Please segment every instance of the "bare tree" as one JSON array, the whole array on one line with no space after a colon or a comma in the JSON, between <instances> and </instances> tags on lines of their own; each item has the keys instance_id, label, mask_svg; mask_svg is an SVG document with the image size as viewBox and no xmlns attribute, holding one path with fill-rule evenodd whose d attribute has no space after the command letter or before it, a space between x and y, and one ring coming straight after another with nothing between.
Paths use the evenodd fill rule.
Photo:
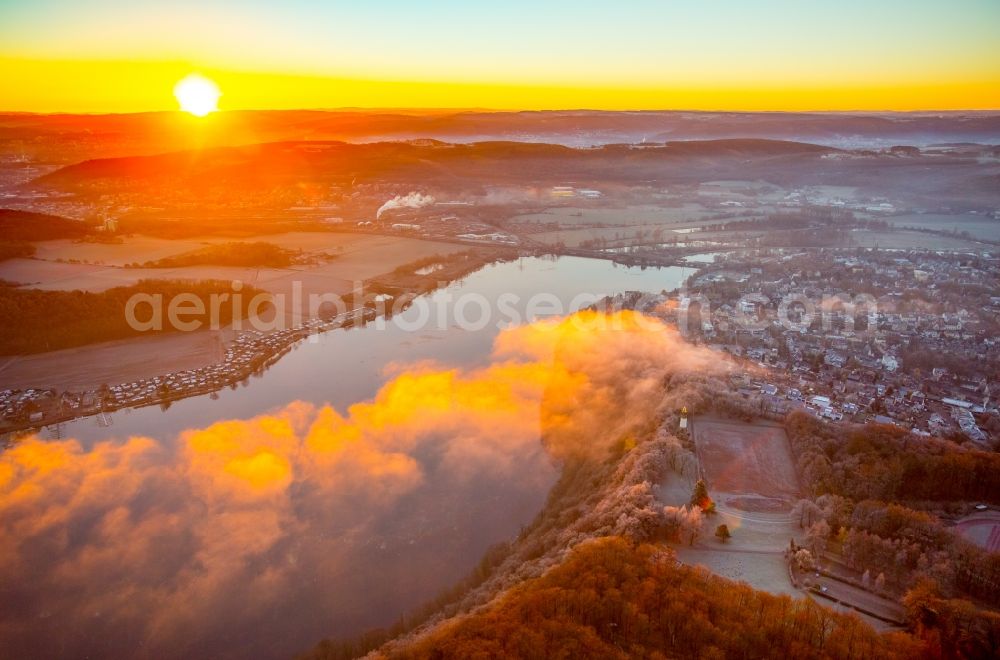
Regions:
<instances>
[{"instance_id":1,"label":"bare tree","mask_svg":"<svg viewBox=\"0 0 1000 660\"><path fill-rule=\"evenodd\" d=\"M693 545L701 537L704 516L702 511L699 507L693 506L678 507L666 506L663 511L665 523L668 529L668 533L682 540L687 540L689 545Z\"/></svg>"},{"instance_id":2,"label":"bare tree","mask_svg":"<svg viewBox=\"0 0 1000 660\"><path fill-rule=\"evenodd\" d=\"M810 526L807 532L807 537L809 544L812 549L814 554L818 557L821 552L826 549L827 541L831 532L829 524L824 520L820 520Z\"/></svg>"},{"instance_id":3,"label":"bare tree","mask_svg":"<svg viewBox=\"0 0 1000 660\"><path fill-rule=\"evenodd\" d=\"M792 515L799 518L799 528L806 528L812 525L821 515L821 510L813 501L805 499L800 499L794 506L792 510Z\"/></svg>"}]
</instances>

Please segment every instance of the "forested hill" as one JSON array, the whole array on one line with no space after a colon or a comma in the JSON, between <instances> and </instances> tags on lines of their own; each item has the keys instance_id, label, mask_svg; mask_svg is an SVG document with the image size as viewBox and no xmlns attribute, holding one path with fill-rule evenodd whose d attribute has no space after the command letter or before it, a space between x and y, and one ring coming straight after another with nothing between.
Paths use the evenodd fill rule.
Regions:
<instances>
[{"instance_id":1,"label":"forested hill","mask_svg":"<svg viewBox=\"0 0 1000 660\"><path fill-rule=\"evenodd\" d=\"M663 111L625 112L579 110L507 112L488 111L372 110L270 110L217 112L197 134L197 142L204 147L298 140L338 140L364 142L414 138L434 138L465 142L491 140L524 140L583 145L625 142L743 138L804 141L827 145L869 147L894 144L995 143L1000 132L1000 116L995 113L802 113L679 112ZM72 162L101 157L159 153L192 141L191 119L174 112L93 115L0 113L0 142L6 140L22 149L27 144L57 162Z\"/></svg>"},{"instance_id":2,"label":"forested hill","mask_svg":"<svg viewBox=\"0 0 1000 660\"><path fill-rule=\"evenodd\" d=\"M904 632L881 636L854 616L834 612L808 599L773 596L710 574L702 569L678 565L670 550L650 545L636 545L616 536L581 544L561 566L511 591L489 608L443 626L421 640L392 654L393 658L457 659L478 657L559 658L764 658L913 658L922 654L922 644Z\"/></svg>"},{"instance_id":3,"label":"forested hill","mask_svg":"<svg viewBox=\"0 0 1000 660\"><path fill-rule=\"evenodd\" d=\"M82 222L55 215L2 208L0 212L0 240L10 242L28 242L72 238L79 238L92 232L92 227Z\"/></svg>"},{"instance_id":4,"label":"forested hill","mask_svg":"<svg viewBox=\"0 0 1000 660\"><path fill-rule=\"evenodd\" d=\"M132 286L118 287L101 292L36 290L0 285L0 355L25 355L133 337L144 333L129 325L126 312L129 299L138 294L158 295L166 301L180 294L193 294L202 300L206 310L212 295L229 294L232 290L232 282L213 280L192 281L184 280L141 280ZM235 312L243 318L249 318L250 299L263 292L252 287L244 287L239 309L226 304L220 307L218 321L223 327L231 322ZM190 317L208 327L212 314L204 311L200 314L195 314ZM164 325L162 332L178 331L169 323Z\"/></svg>"},{"instance_id":5,"label":"forested hill","mask_svg":"<svg viewBox=\"0 0 1000 660\"><path fill-rule=\"evenodd\" d=\"M942 508L937 496L960 508L979 496L995 502L997 467L994 454L959 447L942 440L914 437L894 427L828 424L796 412L784 421L800 477L813 498L800 500L792 510L806 536L837 547L847 565L877 576L878 590L903 605L908 631L882 635L856 617L839 614L808 599L770 595L699 569L678 565L664 540L666 511L652 489L667 473L694 474L698 461L691 448L665 429L677 428L679 410L752 418L759 406L730 391L707 374L693 373L673 377L658 408L659 430L642 425L635 427L636 443L615 443L606 459L567 462L543 512L513 542L493 548L465 581L391 627L346 640L325 640L304 655L302 660L344 660L372 653L376 658L555 657L580 658L674 657L947 658L993 658L1000 648L997 580L1000 557L961 539L931 512Z\"/></svg>"},{"instance_id":6,"label":"forested hill","mask_svg":"<svg viewBox=\"0 0 1000 660\"><path fill-rule=\"evenodd\" d=\"M57 170L36 180L35 184L71 190L79 187L122 185L137 186L177 182L198 186L207 182L239 187L270 186L350 177L362 180L397 179L408 176L477 178L481 180L547 180L558 170L560 178L592 177L625 180L649 178L651 165L675 166L680 159L736 160L813 157L836 151L830 148L796 142L747 139L731 139L688 142L677 142L639 147L614 145L591 149L575 149L559 145L517 142L484 142L469 144L451 144L430 140L360 144L336 142L284 142L145 156L89 160Z\"/></svg>"}]
</instances>

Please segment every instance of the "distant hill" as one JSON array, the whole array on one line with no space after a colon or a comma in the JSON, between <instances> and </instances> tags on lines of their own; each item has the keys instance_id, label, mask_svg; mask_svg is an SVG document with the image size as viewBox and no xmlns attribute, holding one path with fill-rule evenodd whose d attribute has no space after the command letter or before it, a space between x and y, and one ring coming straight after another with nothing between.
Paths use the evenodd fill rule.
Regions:
<instances>
[{"instance_id":1,"label":"distant hill","mask_svg":"<svg viewBox=\"0 0 1000 660\"><path fill-rule=\"evenodd\" d=\"M754 139L744 138L742 139L729 139L670 141L665 144L665 148L673 155L694 155L698 156L715 155L730 155L737 156L754 155L758 156L763 155L818 154L829 153L838 150L828 147L814 144L783 140Z\"/></svg>"},{"instance_id":2,"label":"distant hill","mask_svg":"<svg viewBox=\"0 0 1000 660\"><path fill-rule=\"evenodd\" d=\"M0 240L12 242L28 242L59 239L79 238L92 232L92 228L82 222L54 215L10 209L0 209Z\"/></svg>"},{"instance_id":3,"label":"distant hill","mask_svg":"<svg viewBox=\"0 0 1000 660\"><path fill-rule=\"evenodd\" d=\"M847 148L871 148L903 144L921 146L936 143L1000 144L1000 113L764 113L651 111L619 112L582 110L507 112L476 111L366 110L328 110L233 111L218 113L196 124L181 113L171 112L97 115L0 113L0 152L6 143L41 160L56 163L66 163L101 157L145 155L197 146L210 147L285 141L344 141L365 142L392 139L434 138L450 142L523 141L559 143L571 146L739 138L791 140Z\"/></svg>"},{"instance_id":4,"label":"distant hill","mask_svg":"<svg viewBox=\"0 0 1000 660\"><path fill-rule=\"evenodd\" d=\"M340 142L286 142L120 158L95 159L62 168L35 180L33 184L69 189L176 184L195 187L224 185L249 188L345 179L369 181L418 179L424 181L464 179L543 182L552 180L595 179L623 180L648 179L659 164L667 166L679 159L760 159L812 157L836 151L832 148L795 142L751 139L672 142L653 146L611 145L589 149L576 149L554 144L497 141L466 144L450 144L434 141L353 144Z\"/></svg>"},{"instance_id":5,"label":"distant hill","mask_svg":"<svg viewBox=\"0 0 1000 660\"><path fill-rule=\"evenodd\" d=\"M996 165L982 162L991 148L911 150L892 143L880 149L847 150L796 141L741 138L575 147L539 142L493 141L457 144L422 138L408 141L357 143L333 141L295 141L177 151L147 156L92 159L59 168L24 185L29 188L90 196L113 195L149 206L177 209L215 204L217 208L289 208L307 190L363 191L369 186L408 190L433 190L436 195L464 199L493 187L509 186L537 190L562 185L593 188L690 186L712 181L758 180L783 188L836 185L855 188L866 196L897 198L914 207L983 210L997 208Z\"/></svg>"}]
</instances>

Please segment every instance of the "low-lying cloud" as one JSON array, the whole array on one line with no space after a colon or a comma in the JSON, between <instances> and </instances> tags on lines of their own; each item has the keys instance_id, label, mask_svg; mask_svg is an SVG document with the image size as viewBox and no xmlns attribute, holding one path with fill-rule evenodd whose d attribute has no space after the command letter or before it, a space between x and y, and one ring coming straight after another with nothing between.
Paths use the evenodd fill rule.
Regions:
<instances>
[{"instance_id":1,"label":"low-lying cloud","mask_svg":"<svg viewBox=\"0 0 1000 660\"><path fill-rule=\"evenodd\" d=\"M685 345L674 330L628 313L611 316L583 313L562 321L542 322L506 331L497 338L493 362L485 369L465 370L424 363L399 372L372 400L351 406L345 413L297 402L253 419L225 421L186 432L170 444L140 437L83 448L77 441L26 440L0 456L0 647L12 657L96 657L287 656L325 636L354 633L372 625L387 624L469 570L485 547L512 534L540 508L561 459L579 455L607 456L608 447L656 406L665 378L682 371L710 369L717 360L709 351Z\"/></svg>"}]
</instances>

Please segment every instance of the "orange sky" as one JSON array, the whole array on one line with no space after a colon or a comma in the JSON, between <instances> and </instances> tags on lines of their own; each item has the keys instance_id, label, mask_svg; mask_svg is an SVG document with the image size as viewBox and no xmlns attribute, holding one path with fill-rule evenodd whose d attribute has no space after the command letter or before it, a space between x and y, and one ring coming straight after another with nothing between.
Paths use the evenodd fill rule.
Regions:
<instances>
[{"instance_id":1,"label":"orange sky","mask_svg":"<svg viewBox=\"0 0 1000 660\"><path fill-rule=\"evenodd\" d=\"M1000 83L969 81L907 83L895 85L787 86L776 84L750 86L592 87L495 83L388 81L216 70L176 63L28 60L0 58L0 75L17 93L5 98L0 110L40 112L125 112L176 109L172 91L177 81L195 70L215 80L222 89L221 109L273 109L363 107L389 108L394 107L529 109L592 108L615 109L802 110L980 110L1000 108Z\"/></svg>"},{"instance_id":2,"label":"orange sky","mask_svg":"<svg viewBox=\"0 0 1000 660\"><path fill-rule=\"evenodd\" d=\"M877 110L1000 109L1000 3L990 0L885 2L798 0L763 0L759 2L674 0L670 3L636 0L615 3L557 0L541 3L513 0L503 4L430 0L420 3L380 0L365 3L246 0L238 6L219 0L133 3L122 0L37 0L31 3L0 3L0 72L6 84L0 110L114 112L176 109L173 84L194 71L216 79L223 92L220 109L403 107L527 109Z\"/></svg>"}]
</instances>

